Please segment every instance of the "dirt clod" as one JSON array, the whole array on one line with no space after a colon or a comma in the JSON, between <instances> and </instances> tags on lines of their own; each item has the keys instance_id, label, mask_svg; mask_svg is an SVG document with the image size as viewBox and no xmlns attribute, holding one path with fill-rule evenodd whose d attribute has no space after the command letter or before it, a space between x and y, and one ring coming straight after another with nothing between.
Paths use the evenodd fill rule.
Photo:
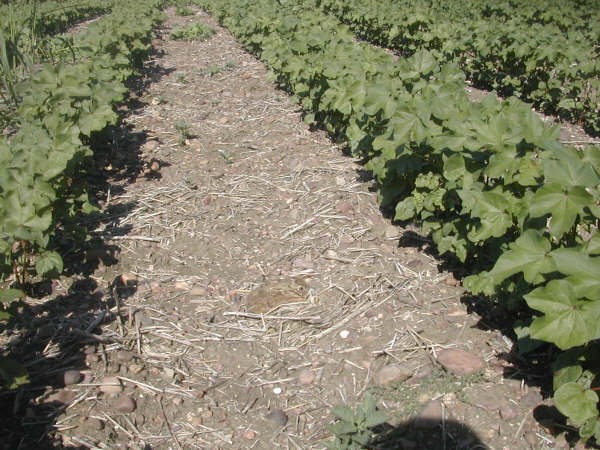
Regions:
<instances>
[{"instance_id":1,"label":"dirt clod","mask_svg":"<svg viewBox=\"0 0 600 450\"><path fill-rule=\"evenodd\" d=\"M288 416L283 410L279 409L274 409L265 414L265 418L269 421L277 425L282 427L286 425L288 421Z\"/></svg>"},{"instance_id":2,"label":"dirt clod","mask_svg":"<svg viewBox=\"0 0 600 450\"><path fill-rule=\"evenodd\" d=\"M385 366L378 370L374 377L374 381L379 385L387 385L391 383L398 382L402 382L409 378L412 374L411 370L404 366L401 366L397 364L390 364Z\"/></svg>"},{"instance_id":3,"label":"dirt clod","mask_svg":"<svg viewBox=\"0 0 600 450\"><path fill-rule=\"evenodd\" d=\"M441 350L437 356L438 362L448 371L457 375L469 375L478 372L484 368L484 361L478 356L464 350L455 348Z\"/></svg>"},{"instance_id":4,"label":"dirt clod","mask_svg":"<svg viewBox=\"0 0 600 450\"><path fill-rule=\"evenodd\" d=\"M83 376L81 372L77 370L68 370L63 373L63 381L65 386L73 385L79 383L83 378Z\"/></svg>"},{"instance_id":5,"label":"dirt clod","mask_svg":"<svg viewBox=\"0 0 600 450\"><path fill-rule=\"evenodd\" d=\"M119 412L124 413L129 413L134 412L137 406L135 400L131 396L122 394L116 400L113 405L114 409Z\"/></svg>"}]
</instances>

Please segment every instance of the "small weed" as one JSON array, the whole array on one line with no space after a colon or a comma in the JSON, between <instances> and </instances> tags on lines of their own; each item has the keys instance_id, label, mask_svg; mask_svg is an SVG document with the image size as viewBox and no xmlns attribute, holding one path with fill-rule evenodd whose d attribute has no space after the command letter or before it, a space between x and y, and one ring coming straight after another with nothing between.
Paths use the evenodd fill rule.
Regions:
<instances>
[{"instance_id":1,"label":"small weed","mask_svg":"<svg viewBox=\"0 0 600 450\"><path fill-rule=\"evenodd\" d=\"M198 40L203 41L208 39L214 35L215 30L204 24L198 22L185 27L175 28L171 33L171 38L175 40L184 40L189 41Z\"/></svg>"},{"instance_id":2,"label":"small weed","mask_svg":"<svg viewBox=\"0 0 600 450\"><path fill-rule=\"evenodd\" d=\"M194 15L194 12L185 5L180 5L176 6L176 14L180 16L189 16Z\"/></svg>"},{"instance_id":3,"label":"small weed","mask_svg":"<svg viewBox=\"0 0 600 450\"><path fill-rule=\"evenodd\" d=\"M328 428L334 435L334 441L325 443L326 447L331 450L356 450L365 448L373 439L375 434L373 428L383 424L388 420L386 413L377 408L375 399L372 395L367 394L362 403L358 405L356 411L346 406L340 406L332 408L331 412L339 420Z\"/></svg>"},{"instance_id":4,"label":"small weed","mask_svg":"<svg viewBox=\"0 0 600 450\"><path fill-rule=\"evenodd\" d=\"M182 120L178 120L175 124L175 129L177 130L178 134L178 144L181 145L185 145L187 138L188 140L191 136L189 128L189 124Z\"/></svg>"},{"instance_id":5,"label":"small weed","mask_svg":"<svg viewBox=\"0 0 600 450\"><path fill-rule=\"evenodd\" d=\"M201 75L211 77L218 74L234 69L236 65L235 61L229 61L222 65L211 65L201 70L200 73Z\"/></svg>"},{"instance_id":6,"label":"small weed","mask_svg":"<svg viewBox=\"0 0 600 450\"><path fill-rule=\"evenodd\" d=\"M176 74L176 78L179 83L187 83L187 76L185 72L179 72Z\"/></svg>"},{"instance_id":7,"label":"small weed","mask_svg":"<svg viewBox=\"0 0 600 450\"><path fill-rule=\"evenodd\" d=\"M217 150L217 151L225 161L227 164L231 164L234 162L232 157L226 152L222 150Z\"/></svg>"}]
</instances>

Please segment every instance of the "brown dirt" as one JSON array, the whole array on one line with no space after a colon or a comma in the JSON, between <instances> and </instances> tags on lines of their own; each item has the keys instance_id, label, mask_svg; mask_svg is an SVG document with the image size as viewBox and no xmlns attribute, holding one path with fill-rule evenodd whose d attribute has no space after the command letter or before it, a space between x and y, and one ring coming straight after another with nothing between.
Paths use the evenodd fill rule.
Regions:
<instances>
[{"instance_id":1,"label":"brown dirt","mask_svg":"<svg viewBox=\"0 0 600 450\"><path fill-rule=\"evenodd\" d=\"M536 420L531 411L543 401L534 375L507 361L513 343L475 314L468 314L459 283L426 251L427 241L384 220L358 162L344 155L323 133L309 131L293 101L270 82L264 65L242 50L229 33L202 12L192 17L177 17L172 10L156 44L158 54L149 64L149 84L128 116L131 146L116 146L122 158L139 146L144 163L134 181L114 183L101 204L109 220L97 230L112 246L85 256L102 260L93 275L61 279L51 297L34 303L41 322L48 301L65 314L31 335L12 337L13 348L23 338L38 350L26 356L32 374L52 380L27 389L6 407L23 414L24 429L31 434L21 442L57 442L66 447L93 448L319 449L331 436L326 425L332 423L331 406L345 404L353 407L371 390L390 417L387 440L377 448L518 449L567 448L563 438L550 434L552 423ZM443 368L436 356L446 349L462 349L483 363L484 369L470 375L454 375ZM170 40L171 27L196 20L211 25L217 33L204 43ZM82 371L84 379L63 389L57 381L68 368ZM398 371L398 382L384 378Z\"/></svg>"}]
</instances>

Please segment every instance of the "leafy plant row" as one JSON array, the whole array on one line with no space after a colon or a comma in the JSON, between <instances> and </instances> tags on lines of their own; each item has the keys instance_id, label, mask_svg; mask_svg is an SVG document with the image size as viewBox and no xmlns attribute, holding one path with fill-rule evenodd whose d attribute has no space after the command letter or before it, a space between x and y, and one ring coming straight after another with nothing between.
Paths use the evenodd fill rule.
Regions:
<instances>
[{"instance_id":1,"label":"leafy plant row","mask_svg":"<svg viewBox=\"0 0 600 450\"><path fill-rule=\"evenodd\" d=\"M331 16L315 13L316 4L309 0L280 5L273 0L225 0L219 3L197 0L200 5L213 12L241 41L273 70L280 85L295 95L306 112L305 120L325 128L336 138L345 139L354 155L362 156L377 180L382 205L395 209L395 219L417 221L432 238L440 253L446 253L463 262L473 274L464 280L465 287L474 293L485 293L514 311L520 344L550 342L559 349L554 367L554 397L557 407L579 428L582 437L600 436L598 413L600 308L600 236L597 231L600 215L600 147L589 147L582 151L560 145L557 129L544 124L525 104L514 98L501 102L492 94L480 102L468 101L463 72L454 64L440 65L432 53L418 50L410 58L395 60L384 51L356 41L354 35Z\"/></svg>"},{"instance_id":2,"label":"leafy plant row","mask_svg":"<svg viewBox=\"0 0 600 450\"><path fill-rule=\"evenodd\" d=\"M113 0L69 0L65 1L55 0L16 0L0 6L0 12L4 29L8 25L26 26L35 28L36 35L41 36L56 34L64 31L77 21L108 12L112 6Z\"/></svg>"},{"instance_id":3,"label":"leafy plant row","mask_svg":"<svg viewBox=\"0 0 600 450\"><path fill-rule=\"evenodd\" d=\"M497 92L504 97L515 95L546 113L555 114L566 120L583 124L591 133L600 134L600 8L598 3L589 2L581 9L571 2L553 3L514 0L508 4L489 1L477 2L469 0L449 3L429 0L389 2L378 0L322 0L317 3L327 12L334 15L349 26L361 38L392 49L404 56L409 56L422 49L431 51L439 62L456 62L476 86Z\"/></svg>"},{"instance_id":4,"label":"leafy plant row","mask_svg":"<svg viewBox=\"0 0 600 450\"><path fill-rule=\"evenodd\" d=\"M0 6L0 79L2 83L0 94L2 101L0 110L2 125L10 124L18 99L16 91L16 84L28 76L36 64L44 60L51 60L58 62L63 54L72 51L72 36L59 34L77 21L108 12L113 4L109 1L87 0L55 1L20 0Z\"/></svg>"},{"instance_id":5,"label":"leafy plant row","mask_svg":"<svg viewBox=\"0 0 600 450\"><path fill-rule=\"evenodd\" d=\"M17 85L18 106L15 119L17 126L12 134L0 137L0 281L7 280L10 274L18 287L23 287L31 276L51 277L60 274L63 269L63 260L57 249L55 238L69 236L77 238L85 235L85 231L78 227L75 219L82 214L94 211L82 176L93 152L89 145L91 136L117 120L114 105L123 99L127 90L124 83L140 65L150 46L152 30L158 19L159 0L143 0L134 4L116 5L111 13L89 26L85 31L74 37L70 59L56 63L44 63L27 79ZM23 295L18 289L0 289L0 302L8 303ZM8 363L0 358L0 376L3 369ZM7 312L0 310L1 318L7 318ZM8 380L9 385L16 380Z\"/></svg>"}]
</instances>

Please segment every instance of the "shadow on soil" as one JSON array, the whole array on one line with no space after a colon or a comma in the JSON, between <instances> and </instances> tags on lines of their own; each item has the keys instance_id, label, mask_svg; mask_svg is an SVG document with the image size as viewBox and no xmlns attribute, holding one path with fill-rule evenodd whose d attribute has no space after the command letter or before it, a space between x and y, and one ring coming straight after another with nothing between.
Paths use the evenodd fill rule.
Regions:
<instances>
[{"instance_id":1,"label":"shadow on soil","mask_svg":"<svg viewBox=\"0 0 600 450\"><path fill-rule=\"evenodd\" d=\"M110 197L123 193L127 185L140 177L157 178L161 175L148 169L153 161L157 161L163 167L166 163L158 160L145 161L141 150L148 137L145 132L134 132L127 125L108 128L92 137L89 143L94 150L94 156L81 171L93 202L99 207L98 211L75 219L89 232L89 240L82 240L70 235L58 235L56 245L63 256L65 267L61 280L35 282L25 287L31 300L17 305L17 314L8 322L0 322L0 335L4 336L1 354L24 364L30 380L28 384L15 390L0 389L0 448L8 450L60 448L90 448L91 443L80 441L64 442L53 433L60 430L59 416L65 413L69 404L81 401L90 394L82 387L65 386L68 371L73 371L79 382L87 369L86 359L97 358L101 361L106 358L105 345L125 343L118 324L127 319L127 312L119 306L136 291L136 285L125 285L118 276L108 286L100 284L93 275L98 268L111 266L118 262L118 246L110 243L129 234L131 227L119 225L119 219L136 207L135 202L110 204ZM130 86L132 92L139 94L168 72L155 65L147 69L143 79L134 80ZM121 113L121 119L144 105L133 96ZM97 334L99 325L114 322L117 331L108 335Z\"/></svg>"},{"instance_id":2,"label":"shadow on soil","mask_svg":"<svg viewBox=\"0 0 600 450\"><path fill-rule=\"evenodd\" d=\"M377 437L368 444L367 448L375 450L481 450L490 449L480 439L474 431L464 424L449 420L444 421L438 420L429 420L421 419L404 422L396 426L385 424L373 430L377 433Z\"/></svg>"}]
</instances>

